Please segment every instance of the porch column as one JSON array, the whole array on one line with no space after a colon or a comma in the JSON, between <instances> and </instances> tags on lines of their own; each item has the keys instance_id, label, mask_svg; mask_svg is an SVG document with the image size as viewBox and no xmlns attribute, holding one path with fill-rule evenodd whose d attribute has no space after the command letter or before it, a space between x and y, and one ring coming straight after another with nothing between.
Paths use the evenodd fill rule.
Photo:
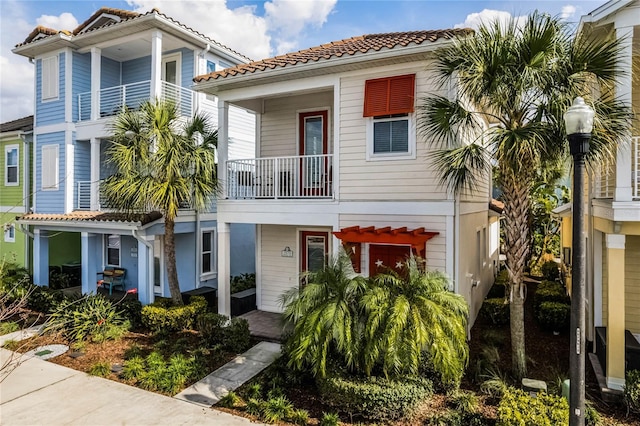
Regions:
<instances>
[{"instance_id":1,"label":"porch column","mask_svg":"<svg viewBox=\"0 0 640 426\"><path fill-rule=\"evenodd\" d=\"M226 163L228 159L228 139L229 111L228 104L225 100L218 99L218 143L216 153L217 153L218 167L218 178L223 188L222 198L227 198L227 165Z\"/></svg>"},{"instance_id":2,"label":"porch column","mask_svg":"<svg viewBox=\"0 0 640 426\"><path fill-rule=\"evenodd\" d=\"M101 49L93 46L91 49L91 105L90 120L96 120L100 118L100 105L101 73Z\"/></svg>"},{"instance_id":3,"label":"porch column","mask_svg":"<svg viewBox=\"0 0 640 426\"><path fill-rule=\"evenodd\" d=\"M90 182L91 180L90 189L91 192L90 197L90 211L96 211L100 210L99 184L100 178L100 139L96 138L91 138L90 143Z\"/></svg>"},{"instance_id":4,"label":"porch column","mask_svg":"<svg viewBox=\"0 0 640 426\"><path fill-rule=\"evenodd\" d=\"M217 222L217 234L218 242L217 246L218 266L218 271L217 275L218 279L218 288L217 292L218 302L218 313L223 315L230 316L231 314L230 301L230 228L229 223L221 222Z\"/></svg>"},{"instance_id":5,"label":"porch column","mask_svg":"<svg viewBox=\"0 0 640 426\"><path fill-rule=\"evenodd\" d=\"M40 229L34 229L33 250L33 263L34 283L41 286L49 286L49 243L48 232Z\"/></svg>"},{"instance_id":6,"label":"porch column","mask_svg":"<svg viewBox=\"0 0 640 426\"><path fill-rule=\"evenodd\" d=\"M614 201L631 201L633 196L632 179L632 174L631 149L630 144L621 143L618 147L616 158L616 184L615 197ZM620 55L620 59L623 68L631 70L632 58L632 46L634 30L633 26L616 27L616 37L622 40L622 50ZM625 75L617 77L616 94L621 101L631 105L632 100L631 96L632 90L632 73L630 72Z\"/></svg>"},{"instance_id":7,"label":"porch column","mask_svg":"<svg viewBox=\"0 0 640 426\"><path fill-rule=\"evenodd\" d=\"M159 31L154 31L152 34L151 65L150 99L153 100L161 96L162 91L161 82L162 60L162 33Z\"/></svg>"},{"instance_id":8,"label":"porch column","mask_svg":"<svg viewBox=\"0 0 640 426\"><path fill-rule=\"evenodd\" d=\"M138 238L138 251L137 255L138 265L138 283L137 281L138 297L139 301L144 305L153 303L154 299L154 272L153 268L154 264L153 244L153 240L149 241L145 236Z\"/></svg>"},{"instance_id":9,"label":"porch column","mask_svg":"<svg viewBox=\"0 0 640 426\"><path fill-rule=\"evenodd\" d=\"M96 234L85 232L81 232L81 254L82 276L82 294L95 293L97 292L97 274L100 270L102 265L100 264L99 257L101 255L100 244L101 238Z\"/></svg>"},{"instance_id":10,"label":"porch column","mask_svg":"<svg viewBox=\"0 0 640 426\"><path fill-rule=\"evenodd\" d=\"M607 234L606 238L608 267L607 268L608 277L607 294L607 340L606 344L607 350L606 356L607 362L606 374L607 388L622 390L625 382L625 235L615 234Z\"/></svg>"}]
</instances>

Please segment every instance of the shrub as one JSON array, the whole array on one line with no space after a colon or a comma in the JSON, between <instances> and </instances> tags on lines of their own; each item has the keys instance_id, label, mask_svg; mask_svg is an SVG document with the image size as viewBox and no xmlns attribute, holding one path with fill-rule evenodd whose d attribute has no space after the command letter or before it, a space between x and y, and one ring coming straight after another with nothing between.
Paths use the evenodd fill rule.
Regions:
<instances>
[{"instance_id":1,"label":"shrub","mask_svg":"<svg viewBox=\"0 0 640 426\"><path fill-rule=\"evenodd\" d=\"M552 281L556 281L560 279L560 273L559 264L554 261L546 261L541 267L541 272L544 280Z\"/></svg>"},{"instance_id":2,"label":"shrub","mask_svg":"<svg viewBox=\"0 0 640 426\"><path fill-rule=\"evenodd\" d=\"M586 401L585 408L585 426L598 426L600 423L600 415L593 405L590 401Z\"/></svg>"},{"instance_id":3,"label":"shrub","mask_svg":"<svg viewBox=\"0 0 640 426\"><path fill-rule=\"evenodd\" d=\"M509 304L505 302L505 298L492 298L490 299L485 299L481 308L481 314L490 320L493 324L498 325L503 325L509 323L510 315Z\"/></svg>"},{"instance_id":4,"label":"shrub","mask_svg":"<svg viewBox=\"0 0 640 426\"><path fill-rule=\"evenodd\" d=\"M108 324L98 329L92 337L92 340L97 343L101 343L108 340L112 340L116 341L121 339L128 331L130 327L129 321L125 321L120 324Z\"/></svg>"},{"instance_id":5,"label":"shrub","mask_svg":"<svg viewBox=\"0 0 640 426\"><path fill-rule=\"evenodd\" d=\"M544 281L538 285L534 298L534 313L538 312L542 303L547 302L570 303L570 299L566 293L565 286L558 282Z\"/></svg>"},{"instance_id":6,"label":"shrub","mask_svg":"<svg viewBox=\"0 0 640 426\"><path fill-rule=\"evenodd\" d=\"M176 331L180 331L184 329L194 329L197 317L206 311L207 305L206 299L201 296L192 296L189 304L184 306L168 306L166 301L160 300L142 308L142 323L154 333Z\"/></svg>"},{"instance_id":7,"label":"shrub","mask_svg":"<svg viewBox=\"0 0 640 426\"><path fill-rule=\"evenodd\" d=\"M556 302L543 302L536 314L536 318L541 326L548 330L559 331L566 329L569 323L571 310L570 305Z\"/></svg>"},{"instance_id":8,"label":"shrub","mask_svg":"<svg viewBox=\"0 0 640 426\"><path fill-rule=\"evenodd\" d=\"M636 413L640 413L640 370L632 370L627 372L624 390L624 396L625 402L627 406L628 411Z\"/></svg>"},{"instance_id":9,"label":"shrub","mask_svg":"<svg viewBox=\"0 0 640 426\"><path fill-rule=\"evenodd\" d=\"M59 304L63 302L64 296L62 292L54 290L45 286L39 286L33 285L33 288L27 299L27 307L30 309L47 314L54 312Z\"/></svg>"},{"instance_id":10,"label":"shrub","mask_svg":"<svg viewBox=\"0 0 640 426\"><path fill-rule=\"evenodd\" d=\"M105 362L99 362L93 365L92 365L88 373L89 374L95 376L102 377L106 377L111 373L111 369L109 364Z\"/></svg>"},{"instance_id":11,"label":"shrub","mask_svg":"<svg viewBox=\"0 0 640 426\"><path fill-rule=\"evenodd\" d=\"M309 414L307 410L301 409L294 409L290 415L290 419L291 423L296 424L294 425L304 426L308 424L309 420Z\"/></svg>"},{"instance_id":12,"label":"shrub","mask_svg":"<svg viewBox=\"0 0 640 426\"><path fill-rule=\"evenodd\" d=\"M257 399L261 398L262 394L262 388L261 384L257 383L254 383L248 387L246 391L249 398L257 398Z\"/></svg>"},{"instance_id":13,"label":"shrub","mask_svg":"<svg viewBox=\"0 0 640 426\"><path fill-rule=\"evenodd\" d=\"M262 417L266 422L271 423L277 423L282 421L290 417L293 411L293 406L289 400L283 396L268 399L263 407L262 412Z\"/></svg>"},{"instance_id":14,"label":"shrub","mask_svg":"<svg viewBox=\"0 0 640 426\"><path fill-rule=\"evenodd\" d=\"M340 420L338 415L334 413L323 413L323 415L320 421L320 426L338 426Z\"/></svg>"},{"instance_id":15,"label":"shrub","mask_svg":"<svg viewBox=\"0 0 640 426\"><path fill-rule=\"evenodd\" d=\"M8 321L6 322L0 322L0 335L3 335L17 331L21 328L20 327L18 323L12 321Z\"/></svg>"},{"instance_id":16,"label":"shrub","mask_svg":"<svg viewBox=\"0 0 640 426\"><path fill-rule=\"evenodd\" d=\"M247 350L251 346L249 326L248 321L243 318L233 318L228 326L223 329L223 341L221 342L226 349L234 353L241 353Z\"/></svg>"},{"instance_id":17,"label":"shrub","mask_svg":"<svg viewBox=\"0 0 640 426\"><path fill-rule=\"evenodd\" d=\"M504 394L498 408L497 417L497 426L553 426L568 425L569 413L569 407L567 401L562 397L550 395L543 392L538 393L536 397L532 397L520 389L509 388Z\"/></svg>"},{"instance_id":18,"label":"shrub","mask_svg":"<svg viewBox=\"0 0 640 426\"><path fill-rule=\"evenodd\" d=\"M450 397L450 403L457 412L464 414L473 414L477 412L479 408L479 402L477 397L475 393L462 391L459 391Z\"/></svg>"},{"instance_id":19,"label":"shrub","mask_svg":"<svg viewBox=\"0 0 640 426\"><path fill-rule=\"evenodd\" d=\"M197 331L201 334L202 339L209 344L216 344L221 342L223 337L222 333L222 329L229 321L229 317L219 314L211 312L206 312L201 314L197 317L196 326Z\"/></svg>"},{"instance_id":20,"label":"shrub","mask_svg":"<svg viewBox=\"0 0 640 426\"><path fill-rule=\"evenodd\" d=\"M231 391L230 391L225 395L218 401L216 405L227 408L233 408L238 405L241 401L241 399L235 392Z\"/></svg>"},{"instance_id":21,"label":"shrub","mask_svg":"<svg viewBox=\"0 0 640 426\"><path fill-rule=\"evenodd\" d=\"M139 356L135 356L124 363L123 374L123 378L129 380L133 380L143 388L148 390L161 392L167 394L174 394L184 387L185 383L189 380L195 378L197 371L195 367L196 363L194 357L188 358L181 354L173 355L167 363L163 356L158 352L153 352L144 359Z\"/></svg>"},{"instance_id":22,"label":"shrub","mask_svg":"<svg viewBox=\"0 0 640 426\"><path fill-rule=\"evenodd\" d=\"M246 406L246 410L248 414L258 417L260 417L262 414L263 409L265 405L265 401L255 398L251 398L247 401Z\"/></svg>"},{"instance_id":23,"label":"shrub","mask_svg":"<svg viewBox=\"0 0 640 426\"><path fill-rule=\"evenodd\" d=\"M120 333L119 327L126 328L128 323L116 309L112 303L100 295L89 295L74 301L64 300L50 316L49 325L45 328L45 332L61 332L70 342L81 341L95 336L100 339L112 338Z\"/></svg>"},{"instance_id":24,"label":"shrub","mask_svg":"<svg viewBox=\"0 0 640 426\"><path fill-rule=\"evenodd\" d=\"M122 373L122 377L126 380L138 380L144 375L145 371L145 363L144 359L140 355L136 355L125 361L123 367Z\"/></svg>"},{"instance_id":25,"label":"shrub","mask_svg":"<svg viewBox=\"0 0 640 426\"><path fill-rule=\"evenodd\" d=\"M115 304L117 308L121 310L123 315L130 323L132 328L137 328L142 326L142 306L141 302L136 299L130 298L126 298Z\"/></svg>"},{"instance_id":26,"label":"shrub","mask_svg":"<svg viewBox=\"0 0 640 426\"><path fill-rule=\"evenodd\" d=\"M339 411L361 416L368 419L378 421L400 418L409 415L423 399L431 394L433 385L429 380L418 377L406 377L402 379L392 380L379 377L358 378L344 376L337 374L328 374L325 378L318 378L318 385L320 396L324 402Z\"/></svg>"},{"instance_id":27,"label":"shrub","mask_svg":"<svg viewBox=\"0 0 640 426\"><path fill-rule=\"evenodd\" d=\"M505 268L498 273L495 279L494 284L490 289L486 297L489 298L504 298L506 294L506 291L510 284L508 272Z\"/></svg>"}]
</instances>

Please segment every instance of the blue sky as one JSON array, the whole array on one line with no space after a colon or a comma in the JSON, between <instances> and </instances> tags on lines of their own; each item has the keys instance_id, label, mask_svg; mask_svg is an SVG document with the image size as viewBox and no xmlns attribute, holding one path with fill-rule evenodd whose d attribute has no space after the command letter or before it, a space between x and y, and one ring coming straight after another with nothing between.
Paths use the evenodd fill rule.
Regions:
<instances>
[{"instance_id":1,"label":"blue sky","mask_svg":"<svg viewBox=\"0 0 640 426\"><path fill-rule=\"evenodd\" d=\"M187 0L157 1L153 0L101 1L36 1L0 0L0 123L33 113L33 67L26 59L11 53L11 48L23 40L37 24L59 29L72 29L102 6L145 12L155 7L177 20L254 59L259 59L362 34L410 30L451 28L457 26L477 27L481 20L502 19L511 16L524 16L537 9L563 18L569 22L577 22L581 16L604 4L604 0L479 1L443 1L423 0L401 1L319 0L272 0L268 1L240 0Z\"/></svg>"}]
</instances>

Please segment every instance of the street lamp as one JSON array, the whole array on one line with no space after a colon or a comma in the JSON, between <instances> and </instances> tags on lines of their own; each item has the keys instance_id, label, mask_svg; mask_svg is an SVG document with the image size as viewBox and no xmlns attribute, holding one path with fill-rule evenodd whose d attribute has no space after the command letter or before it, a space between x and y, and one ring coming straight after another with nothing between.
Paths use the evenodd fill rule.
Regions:
<instances>
[{"instance_id":1,"label":"street lamp","mask_svg":"<svg viewBox=\"0 0 640 426\"><path fill-rule=\"evenodd\" d=\"M564 116L566 131L569 140L570 150L574 163L573 188L573 242L571 304L570 337L570 413L569 422L570 426L584 426L585 422L585 306L586 247L584 205L585 156L588 152L593 124L594 110L586 104L583 98L577 97Z\"/></svg>"}]
</instances>

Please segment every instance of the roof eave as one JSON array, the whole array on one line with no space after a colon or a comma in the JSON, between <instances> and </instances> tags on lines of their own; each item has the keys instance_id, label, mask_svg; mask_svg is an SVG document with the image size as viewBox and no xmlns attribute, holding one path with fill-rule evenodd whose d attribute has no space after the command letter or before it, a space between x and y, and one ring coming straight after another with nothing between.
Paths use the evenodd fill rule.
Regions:
<instances>
[{"instance_id":1,"label":"roof eave","mask_svg":"<svg viewBox=\"0 0 640 426\"><path fill-rule=\"evenodd\" d=\"M582 16L579 22L578 29L578 33L582 32L585 23L596 23L610 16L634 1L635 0L611 0L606 3L595 9L587 14Z\"/></svg>"},{"instance_id":2,"label":"roof eave","mask_svg":"<svg viewBox=\"0 0 640 426\"><path fill-rule=\"evenodd\" d=\"M48 36L39 40L34 41L27 44L15 47L12 50L13 53L32 59L41 54L66 47L73 47L72 38L73 37L61 32L54 35ZM51 47L55 44L59 44L59 46Z\"/></svg>"},{"instance_id":3,"label":"roof eave","mask_svg":"<svg viewBox=\"0 0 640 426\"><path fill-rule=\"evenodd\" d=\"M196 82L193 87L195 91L200 91L214 95L225 90L223 86L240 84L246 81L257 85L264 79L290 78L291 74L303 73L311 69L320 71L326 68L334 68L338 65L346 66L364 62L372 62L389 58L396 56L408 56L419 53L429 53L434 51L444 45L452 42L452 39L440 39L434 42L422 43L417 45L398 47L391 49L382 49L378 51L359 53L352 55L344 55L340 57L321 60L281 67L220 78L212 80L205 80L201 82Z\"/></svg>"},{"instance_id":4,"label":"roof eave","mask_svg":"<svg viewBox=\"0 0 640 426\"><path fill-rule=\"evenodd\" d=\"M20 219L16 219L16 223L26 225L50 226L57 227L66 227L71 228L78 227L109 230L125 230L138 229L142 226L141 222L98 221L80 220L49 220L27 219Z\"/></svg>"}]
</instances>

